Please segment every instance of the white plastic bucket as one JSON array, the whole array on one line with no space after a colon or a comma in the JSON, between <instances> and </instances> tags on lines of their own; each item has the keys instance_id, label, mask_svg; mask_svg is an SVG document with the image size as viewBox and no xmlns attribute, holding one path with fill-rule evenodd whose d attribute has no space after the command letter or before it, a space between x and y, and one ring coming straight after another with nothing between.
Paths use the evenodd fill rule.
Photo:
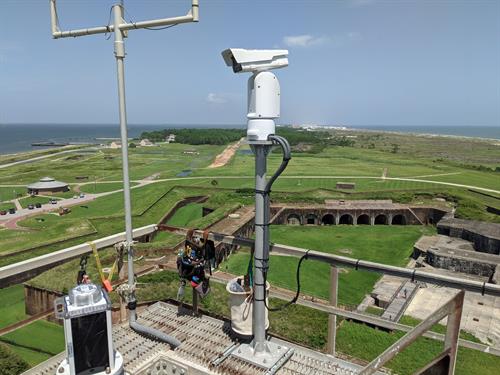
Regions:
<instances>
[{"instance_id":1,"label":"white plastic bucket","mask_svg":"<svg viewBox=\"0 0 500 375\"><path fill-rule=\"evenodd\" d=\"M251 292L235 292L230 290L230 284L235 282L238 278L235 278L228 282L226 289L230 296L229 301L229 305L231 313L231 327L234 332L240 335L247 336L252 336L252 330L253 301ZM265 326L267 330L269 326L268 310L266 308L265 313ZM268 294L270 285L267 281L266 290L266 304L268 301ZM239 278L243 278L243 276L239 277Z\"/></svg>"}]
</instances>

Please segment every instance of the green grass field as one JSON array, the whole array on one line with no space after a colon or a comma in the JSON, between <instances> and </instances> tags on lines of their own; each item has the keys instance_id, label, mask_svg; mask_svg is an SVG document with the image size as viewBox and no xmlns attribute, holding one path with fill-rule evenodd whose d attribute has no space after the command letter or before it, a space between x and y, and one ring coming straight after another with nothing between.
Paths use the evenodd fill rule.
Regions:
<instances>
[{"instance_id":1,"label":"green grass field","mask_svg":"<svg viewBox=\"0 0 500 375\"><path fill-rule=\"evenodd\" d=\"M15 285L7 288L0 289L0 328L3 328L26 318L25 312L24 295L24 289L23 285Z\"/></svg>"},{"instance_id":2,"label":"green grass field","mask_svg":"<svg viewBox=\"0 0 500 375\"><path fill-rule=\"evenodd\" d=\"M87 193L91 193L93 194L114 191L123 189L123 184L122 182L118 182L102 183L98 182L100 183L86 183L85 185L81 185L79 189L80 189L81 192ZM132 187L138 185L137 183L131 182L130 186Z\"/></svg>"},{"instance_id":3,"label":"green grass field","mask_svg":"<svg viewBox=\"0 0 500 375\"><path fill-rule=\"evenodd\" d=\"M43 320L39 320L0 337L0 342L8 346L11 351L17 354L30 365L33 366L59 353L64 350L64 343L63 330L62 326ZM11 287L0 289L0 328L6 327L26 318L25 310L24 289L23 285L16 285Z\"/></svg>"},{"instance_id":4,"label":"green grass field","mask_svg":"<svg viewBox=\"0 0 500 375\"><path fill-rule=\"evenodd\" d=\"M202 209L203 205L196 203L192 203L182 207L172 216L168 222L169 225L176 226L184 227L194 220L198 219L202 217Z\"/></svg>"},{"instance_id":5,"label":"green grass field","mask_svg":"<svg viewBox=\"0 0 500 375\"><path fill-rule=\"evenodd\" d=\"M12 351L20 355L28 363L33 366L63 351L64 349L64 332L62 326L44 320L40 320L0 337L0 341L8 345Z\"/></svg>"},{"instance_id":6,"label":"green grass field","mask_svg":"<svg viewBox=\"0 0 500 375\"><path fill-rule=\"evenodd\" d=\"M423 234L429 234L435 231L432 227L412 226L320 226L316 227L306 226L271 226L271 242L321 251L329 253L398 266L406 265L412 252L415 241ZM378 274L348 269L342 269L339 275L339 303L343 305L357 305L371 291L374 284L379 278ZM328 299L329 295L329 268L327 264L311 261L305 261L302 266L301 273L301 289L303 293ZM269 282L278 286L294 290L296 286L295 273L298 261L295 257L271 256L269 274ZM249 254L243 251L231 256L221 267L234 274L241 275L246 273Z\"/></svg>"}]
</instances>

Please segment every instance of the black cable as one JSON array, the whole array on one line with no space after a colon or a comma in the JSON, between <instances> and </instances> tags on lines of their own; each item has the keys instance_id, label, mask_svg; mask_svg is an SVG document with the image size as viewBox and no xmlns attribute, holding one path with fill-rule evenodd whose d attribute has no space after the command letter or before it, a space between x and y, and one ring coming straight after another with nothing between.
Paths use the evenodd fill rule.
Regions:
<instances>
[{"instance_id":1,"label":"black cable","mask_svg":"<svg viewBox=\"0 0 500 375\"><path fill-rule=\"evenodd\" d=\"M270 135L269 139L277 143L282 147L283 153L283 158L281 163L277 171L275 172L266 185L265 192L269 193L274 182L281 174L285 169L287 167L288 163L291 159L291 151L290 146L287 140L280 136L274 135Z\"/></svg>"},{"instance_id":2,"label":"black cable","mask_svg":"<svg viewBox=\"0 0 500 375\"><path fill-rule=\"evenodd\" d=\"M267 138L272 141L272 142L281 146L283 153L283 158L279 167L266 184L264 191L255 191L263 195L265 200L268 201L271 188L273 184L286 168L291 158L291 149L287 140L281 136L275 135L271 135ZM300 285L300 270L303 260L307 259L309 250L307 250L305 254L300 259L297 267L296 274L297 288L295 297L291 300L280 306L275 308L269 307L265 297L264 300L265 307L270 311L279 311L295 303L299 298L301 286ZM260 259L264 263L262 267L263 271L265 289L267 286L267 281L268 263L269 259ZM259 224L268 230L270 222ZM268 202L265 203L268 207Z\"/></svg>"},{"instance_id":3,"label":"black cable","mask_svg":"<svg viewBox=\"0 0 500 375\"><path fill-rule=\"evenodd\" d=\"M153 31L162 30L170 28L179 25L177 24L171 24L173 25L169 25L162 27L144 27L144 29L145 29ZM135 23L134 24L135 26Z\"/></svg>"},{"instance_id":4,"label":"black cable","mask_svg":"<svg viewBox=\"0 0 500 375\"><path fill-rule=\"evenodd\" d=\"M276 307L270 307L268 306L266 298L264 299L264 303L266 307L268 310L273 312L280 311L295 303L298 299L300 294L301 287L300 280L300 270L303 260L307 259L308 258L308 254L310 250L307 250L305 254L301 257L298 263L296 273L296 278L297 286L296 293L293 299L280 306ZM267 272L265 272L264 275L264 285L268 286L267 285Z\"/></svg>"},{"instance_id":5,"label":"black cable","mask_svg":"<svg viewBox=\"0 0 500 375\"><path fill-rule=\"evenodd\" d=\"M144 29L154 31L167 29L179 25L177 24L171 24L173 25L169 25L161 27L143 27ZM136 23L137 22L133 21L132 17L129 12L125 9L125 13L129 16L129 22L133 25L136 30L137 28Z\"/></svg>"}]
</instances>

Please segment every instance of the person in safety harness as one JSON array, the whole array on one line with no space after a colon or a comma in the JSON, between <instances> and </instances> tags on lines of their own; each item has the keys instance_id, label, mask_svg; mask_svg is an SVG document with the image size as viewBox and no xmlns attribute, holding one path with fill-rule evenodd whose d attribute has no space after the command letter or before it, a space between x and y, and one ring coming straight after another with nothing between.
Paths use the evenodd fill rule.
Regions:
<instances>
[{"instance_id":1,"label":"person in safety harness","mask_svg":"<svg viewBox=\"0 0 500 375\"><path fill-rule=\"evenodd\" d=\"M203 299L210 291L209 284L209 280L205 274L205 267L207 263L205 256L205 245L202 239L194 235L194 230L191 229L187 232L184 247L180 249L177 259L177 267L180 279L180 285L177 297L180 301L184 295L184 289L188 281L190 284Z\"/></svg>"}]
</instances>

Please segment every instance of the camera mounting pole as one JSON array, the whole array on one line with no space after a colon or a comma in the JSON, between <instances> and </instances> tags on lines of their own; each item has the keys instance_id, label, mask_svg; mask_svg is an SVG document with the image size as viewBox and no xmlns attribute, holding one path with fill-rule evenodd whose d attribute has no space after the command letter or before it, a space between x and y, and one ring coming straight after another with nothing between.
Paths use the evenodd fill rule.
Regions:
<instances>
[{"instance_id":1,"label":"camera mounting pole","mask_svg":"<svg viewBox=\"0 0 500 375\"><path fill-rule=\"evenodd\" d=\"M178 17L157 19L137 22L125 22L124 17L125 8L122 0L112 6L113 18L113 23L105 26L64 31L60 30L56 4L56 0L50 0L51 25L52 37L56 39L70 37L77 37L96 34L114 33L114 52L116 60L118 89L121 142L124 200L126 238L125 245L128 256L128 291L127 295L130 321L131 328L139 332L151 335L174 346L180 345L179 341L159 331L141 325L136 322L136 300L134 290L134 279L132 222L130 190L129 171L127 121L125 90L124 59L126 55L125 51L124 40L128 35L128 31L138 29L149 29L157 27L170 26L191 22L198 22L199 18L198 10L199 0L191 0L191 7L187 15Z\"/></svg>"},{"instance_id":2,"label":"camera mounting pole","mask_svg":"<svg viewBox=\"0 0 500 375\"><path fill-rule=\"evenodd\" d=\"M255 156L255 236L254 259L253 304L252 326L253 340L251 344L243 344L231 353L236 357L265 369L279 368L293 354L293 350L266 340L267 308L266 304L267 292L266 278L269 255L269 231L270 209L269 189L266 177L268 155L274 145L272 139L275 133L275 119L280 117L280 85L275 75L269 70L288 66L287 50L259 50L227 49L221 53L227 65L232 67L234 73L251 72L251 76L248 80L247 142L250 146Z\"/></svg>"}]
</instances>

